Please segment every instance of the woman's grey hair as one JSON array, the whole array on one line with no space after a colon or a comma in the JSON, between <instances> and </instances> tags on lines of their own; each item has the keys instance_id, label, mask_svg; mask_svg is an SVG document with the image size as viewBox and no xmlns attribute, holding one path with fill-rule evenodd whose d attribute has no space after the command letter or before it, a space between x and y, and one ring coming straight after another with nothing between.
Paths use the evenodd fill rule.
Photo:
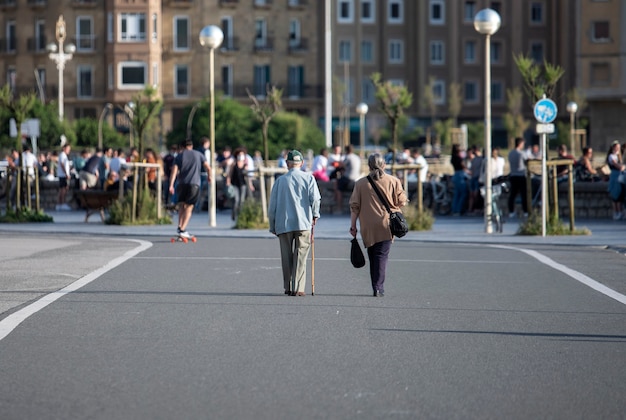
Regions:
<instances>
[{"instance_id":1,"label":"woman's grey hair","mask_svg":"<svg viewBox=\"0 0 626 420\"><path fill-rule=\"evenodd\" d=\"M368 164L370 171L370 176L376 180L381 178L384 174L385 161L383 156L378 153L372 153L368 158Z\"/></svg>"}]
</instances>

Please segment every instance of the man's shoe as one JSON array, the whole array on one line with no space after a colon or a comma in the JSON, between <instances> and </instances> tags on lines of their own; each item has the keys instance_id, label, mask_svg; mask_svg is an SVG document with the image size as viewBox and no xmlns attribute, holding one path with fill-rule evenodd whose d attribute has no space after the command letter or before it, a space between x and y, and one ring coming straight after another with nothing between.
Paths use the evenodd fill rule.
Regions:
<instances>
[{"instance_id":1,"label":"man's shoe","mask_svg":"<svg viewBox=\"0 0 626 420\"><path fill-rule=\"evenodd\" d=\"M289 290L285 290L284 292L285 293L283 294L290 295L293 293Z\"/></svg>"},{"instance_id":2,"label":"man's shoe","mask_svg":"<svg viewBox=\"0 0 626 420\"><path fill-rule=\"evenodd\" d=\"M379 290L378 290L374 292L374 297L382 297L384 296L384 292Z\"/></svg>"}]
</instances>

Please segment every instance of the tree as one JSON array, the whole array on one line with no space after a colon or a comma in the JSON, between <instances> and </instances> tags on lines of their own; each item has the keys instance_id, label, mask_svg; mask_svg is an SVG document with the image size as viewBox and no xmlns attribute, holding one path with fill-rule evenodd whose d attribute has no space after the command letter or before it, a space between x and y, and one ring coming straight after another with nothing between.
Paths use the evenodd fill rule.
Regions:
<instances>
[{"instance_id":1,"label":"tree","mask_svg":"<svg viewBox=\"0 0 626 420\"><path fill-rule=\"evenodd\" d=\"M77 139L75 143L77 147L88 148L94 148L98 146L98 121L92 118L82 118L74 121L72 127L76 135ZM115 149L126 146L126 140L124 136L118 132L108 124L102 124L103 144L104 147L111 147Z\"/></svg>"},{"instance_id":2,"label":"tree","mask_svg":"<svg viewBox=\"0 0 626 420\"><path fill-rule=\"evenodd\" d=\"M375 88L375 96L379 103L381 111L387 116L391 129L391 137L394 149L393 154L393 161L395 162L395 155L398 148L398 125L399 119L404 115L404 109L411 105L413 100L412 95L405 86L394 85L391 81L381 81L381 73L374 73L370 76Z\"/></svg>"},{"instance_id":3,"label":"tree","mask_svg":"<svg viewBox=\"0 0 626 420\"><path fill-rule=\"evenodd\" d=\"M268 86L266 88L265 102L261 103L256 96L252 95L250 91L246 88L246 91L249 97L253 102L251 108L255 116L262 123L262 132L264 151L264 159L266 163L269 159L268 132L270 123L272 119L282 108L282 89L278 89L274 86Z\"/></svg>"},{"instance_id":4,"label":"tree","mask_svg":"<svg viewBox=\"0 0 626 420\"><path fill-rule=\"evenodd\" d=\"M435 79L431 76L428 83L424 88L424 92L422 98L422 108L428 111L430 116L430 126L434 131L435 127L435 122L437 107L433 88Z\"/></svg>"},{"instance_id":5,"label":"tree","mask_svg":"<svg viewBox=\"0 0 626 420\"><path fill-rule=\"evenodd\" d=\"M545 95L548 98L552 98L559 80L563 75L565 71L560 66L551 64L545 60L541 65L537 64L533 59L521 53L513 56L514 61L522 77L524 85L524 89L531 103L531 107Z\"/></svg>"},{"instance_id":6,"label":"tree","mask_svg":"<svg viewBox=\"0 0 626 420\"><path fill-rule=\"evenodd\" d=\"M514 144L514 138L518 137L522 137L524 133L530 125L530 121L525 120L521 109L522 107L522 91L517 87L511 89L507 89L506 96L507 94L507 106L508 112L503 115L503 122L508 135L508 148L513 150Z\"/></svg>"},{"instance_id":7,"label":"tree","mask_svg":"<svg viewBox=\"0 0 626 420\"><path fill-rule=\"evenodd\" d=\"M15 120L17 130L17 134L15 148L20 151L23 150L22 141L21 125L26 119L36 100L36 96L34 92L21 95L16 99L9 85L7 83L0 91L0 107L7 109L9 112L9 116Z\"/></svg>"},{"instance_id":8,"label":"tree","mask_svg":"<svg viewBox=\"0 0 626 420\"><path fill-rule=\"evenodd\" d=\"M156 89L150 86L146 86L143 91L132 97L135 105L132 114L131 124L133 129L137 136L137 148L140 156L143 156L144 150L144 134L150 129L152 124L156 122L155 117L159 112L163 104L161 99L157 98L157 93Z\"/></svg>"},{"instance_id":9,"label":"tree","mask_svg":"<svg viewBox=\"0 0 626 420\"><path fill-rule=\"evenodd\" d=\"M463 102L461 94L461 84L454 82L449 85L448 102L448 109L450 117L453 121L452 127L456 127L458 124L458 117L460 113L462 108Z\"/></svg>"}]
</instances>

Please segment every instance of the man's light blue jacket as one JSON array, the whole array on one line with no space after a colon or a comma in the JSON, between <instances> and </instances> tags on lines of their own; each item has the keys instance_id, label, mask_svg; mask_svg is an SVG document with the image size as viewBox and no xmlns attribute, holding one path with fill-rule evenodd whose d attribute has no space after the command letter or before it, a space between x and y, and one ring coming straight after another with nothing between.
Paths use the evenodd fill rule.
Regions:
<instances>
[{"instance_id":1,"label":"man's light blue jacket","mask_svg":"<svg viewBox=\"0 0 626 420\"><path fill-rule=\"evenodd\" d=\"M293 168L277 179L272 189L270 198L268 215L269 219L269 229L271 233L278 235L288 232L297 231L312 230L312 219L320 217L320 208L321 196L316 181L311 173L305 172L298 168Z\"/></svg>"}]
</instances>

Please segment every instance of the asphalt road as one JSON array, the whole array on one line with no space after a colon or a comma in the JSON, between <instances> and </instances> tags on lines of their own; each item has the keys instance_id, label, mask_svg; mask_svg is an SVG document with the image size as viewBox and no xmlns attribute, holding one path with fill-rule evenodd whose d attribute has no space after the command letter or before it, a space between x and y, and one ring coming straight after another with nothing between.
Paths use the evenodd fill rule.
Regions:
<instances>
[{"instance_id":1,"label":"asphalt road","mask_svg":"<svg viewBox=\"0 0 626 420\"><path fill-rule=\"evenodd\" d=\"M387 418L436 419L626 419L626 304L583 283L591 278L620 296L626 294L624 256L608 249L559 246L507 247L483 244L423 243L398 240L392 250L384 298L372 298L367 268L353 269L348 260L349 241L316 239L315 296L289 297L283 295L277 239L262 238L201 238L197 244L171 244L167 238L139 238L134 243L119 237L104 240L108 249L47 289L19 289L28 281L11 259L0 261L3 282L10 272L11 292L4 288L1 300L24 291L31 302L43 294L48 298L44 305L0 339L0 419L372 419ZM43 246L23 262L74 255L66 250L88 252L93 237L55 237L64 247ZM13 317L30 306L16 303L0 316L0 338ZM61 293L45 294L74 279L81 283ZM552 261L577 271L568 274L545 263Z\"/></svg>"}]
</instances>

